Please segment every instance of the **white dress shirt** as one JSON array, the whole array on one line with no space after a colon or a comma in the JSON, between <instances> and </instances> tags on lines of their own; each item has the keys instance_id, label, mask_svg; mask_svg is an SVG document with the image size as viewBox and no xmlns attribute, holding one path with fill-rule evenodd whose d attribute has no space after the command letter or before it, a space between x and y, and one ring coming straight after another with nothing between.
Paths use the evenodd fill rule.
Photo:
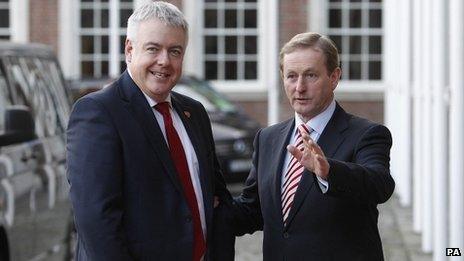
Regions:
<instances>
[{"instance_id":1,"label":"white dress shirt","mask_svg":"<svg viewBox=\"0 0 464 261\"><path fill-rule=\"evenodd\" d=\"M297 128L300 124L304 123L309 128L313 129L313 131L310 135L311 139L312 139L317 143L319 138L332 116L334 112L336 107L336 103L334 99L333 99L329 106L322 112L312 119L305 123L302 119L300 115L295 112L295 123L294 127L292 131L293 135L291 139L289 144L294 145L297 137ZM291 159L291 154L287 151L284 162L282 170L282 177L281 184L283 185L285 181L284 181L286 170L287 172L287 167ZM323 179L316 175L318 182L319 186L324 194L328 191L329 185L327 181Z\"/></svg>"},{"instance_id":2,"label":"white dress shirt","mask_svg":"<svg viewBox=\"0 0 464 261\"><path fill-rule=\"evenodd\" d=\"M177 132L183 146L189 170L192 183L196 197L204 236L206 239L206 224L204 207L202 191L199 175L200 173L198 160L193 146L186 130L180 117L177 112L173 109L171 101L171 94L169 94L165 101L169 103L170 112L173 123L173 125ZM146 99L150 106L163 134L165 140L169 148L169 144L167 139L164 121L162 114L153 107L158 103L151 98L142 91ZM129 74L132 78L130 71L128 70Z\"/></svg>"}]
</instances>

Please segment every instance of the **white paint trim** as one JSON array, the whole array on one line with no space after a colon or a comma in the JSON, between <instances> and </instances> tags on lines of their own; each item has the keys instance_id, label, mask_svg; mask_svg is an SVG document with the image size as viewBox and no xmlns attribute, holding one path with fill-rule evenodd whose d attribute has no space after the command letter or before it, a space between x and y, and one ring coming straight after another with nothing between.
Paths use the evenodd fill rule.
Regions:
<instances>
[{"instance_id":1,"label":"white paint trim","mask_svg":"<svg viewBox=\"0 0 464 261\"><path fill-rule=\"evenodd\" d=\"M183 12L189 25L189 41L186 53L184 59L184 74L194 75L197 77L202 78L204 74L203 63L203 28L203 8L204 4L203 0L199 1L193 1L187 0L183 2Z\"/></svg>"},{"instance_id":2,"label":"white paint trim","mask_svg":"<svg viewBox=\"0 0 464 261\"><path fill-rule=\"evenodd\" d=\"M59 46L58 51L58 55L65 78L72 79L78 78L80 74L79 61L78 57L79 53L79 39L77 33L77 29L79 21L76 11L79 7L77 1L59 0L58 5L58 36L59 34L58 43Z\"/></svg>"},{"instance_id":3,"label":"white paint trim","mask_svg":"<svg viewBox=\"0 0 464 261\"><path fill-rule=\"evenodd\" d=\"M10 8L9 10L10 14L10 26L11 38L10 36L11 41L21 43L27 43L29 40L29 24L30 20L29 9L29 0L15 0L10 2Z\"/></svg>"},{"instance_id":4,"label":"white paint trim","mask_svg":"<svg viewBox=\"0 0 464 261\"><path fill-rule=\"evenodd\" d=\"M214 87L217 90L221 92L227 93L232 92L245 92L243 93L252 92L267 91L267 90L266 86L265 86L258 81L226 81L212 80L211 83Z\"/></svg>"},{"instance_id":5,"label":"white paint trim","mask_svg":"<svg viewBox=\"0 0 464 261\"><path fill-rule=\"evenodd\" d=\"M450 145L449 149L450 161L449 196L450 201L449 210L450 225L449 226L450 235L449 240L449 246L458 247L464 252L464 170L464 161L461 159L464 154L464 120L462 114L464 110L464 77L462 72L464 71L464 31L463 27L464 21L464 4L462 0L449 0L449 7L449 73L451 94L450 97Z\"/></svg>"},{"instance_id":6,"label":"white paint trim","mask_svg":"<svg viewBox=\"0 0 464 261\"><path fill-rule=\"evenodd\" d=\"M308 0L307 3L308 23L307 27L309 31L315 32L319 32L323 34L326 34L327 24L327 1L325 0Z\"/></svg>"},{"instance_id":7,"label":"white paint trim","mask_svg":"<svg viewBox=\"0 0 464 261\"><path fill-rule=\"evenodd\" d=\"M398 62L396 65L399 70L398 86L397 91L399 98L399 110L401 113L397 114L396 119L398 126L398 132L399 136L396 143L392 146L398 146L398 150L399 156L397 188L400 193L400 204L408 208L411 204L411 184L412 180L411 155L411 129L412 125L411 110L411 59L411 41L412 37L411 32L411 0L403 0L397 3L400 5L398 11L399 19L397 32L399 33L401 41L401 48L397 48Z\"/></svg>"},{"instance_id":8,"label":"white paint trim","mask_svg":"<svg viewBox=\"0 0 464 261\"><path fill-rule=\"evenodd\" d=\"M432 99L431 86L433 70L434 67L430 51L432 48L431 43L433 39L434 35L428 33L424 33L421 40L424 44L423 61L422 71L421 74L423 78L424 101L422 110L423 112L422 117L424 133L423 140L424 147L423 148L424 153L423 158L424 166L422 185L423 212L422 235L422 250L426 253L432 253L433 235L433 223L432 192L432 185L433 165L434 160L432 156L433 146L432 148L433 132L432 134L433 125L431 120L432 112ZM423 5L423 11L422 22L424 27L427 30L432 27L432 23L431 19L432 15L432 2L435 0L424 0Z\"/></svg>"},{"instance_id":9,"label":"white paint trim","mask_svg":"<svg viewBox=\"0 0 464 261\"><path fill-rule=\"evenodd\" d=\"M279 108L280 80L278 54L279 54L279 11L279 0L260 0L258 8L259 12L258 17L259 34L258 63L258 80L261 85L256 89L267 89L268 95L268 106L267 110L268 118L268 125L276 124L279 120Z\"/></svg>"},{"instance_id":10,"label":"white paint trim","mask_svg":"<svg viewBox=\"0 0 464 261\"><path fill-rule=\"evenodd\" d=\"M382 93L385 91L386 87L386 83L384 81L380 81L348 80L342 81L344 80L340 81L336 89L335 88L335 92L354 93L358 92L371 93Z\"/></svg>"},{"instance_id":11,"label":"white paint trim","mask_svg":"<svg viewBox=\"0 0 464 261\"><path fill-rule=\"evenodd\" d=\"M433 191L433 253L434 261L445 260L447 259L446 255L441 252L448 247L448 229L447 231L448 218L448 121L447 105L445 95L448 92L446 78L448 77L446 69L447 61L446 51L448 44L446 25L447 10L445 8L447 1L432 1L432 30L434 33L432 40L433 48L431 49L433 65L432 89L433 93L433 160L434 160L432 177Z\"/></svg>"},{"instance_id":12,"label":"white paint trim","mask_svg":"<svg viewBox=\"0 0 464 261\"><path fill-rule=\"evenodd\" d=\"M119 35L120 27L119 23L120 21L120 9L119 0L110 0L109 5L110 3L109 10L109 46L109 77L115 78L119 76L120 72L120 33Z\"/></svg>"},{"instance_id":13,"label":"white paint trim","mask_svg":"<svg viewBox=\"0 0 464 261\"><path fill-rule=\"evenodd\" d=\"M421 22L423 14L423 10L422 0L414 0L413 7L413 41L414 47L412 59L413 59L413 76L414 74L413 83L414 88L413 95L414 104L413 107L413 168L413 202L412 206L413 212L413 230L416 232L421 232L422 228L423 209L422 194L422 186L423 160L423 122L421 121L422 113L423 94L421 73L422 63L423 43L421 40L422 31L424 28Z\"/></svg>"}]
</instances>

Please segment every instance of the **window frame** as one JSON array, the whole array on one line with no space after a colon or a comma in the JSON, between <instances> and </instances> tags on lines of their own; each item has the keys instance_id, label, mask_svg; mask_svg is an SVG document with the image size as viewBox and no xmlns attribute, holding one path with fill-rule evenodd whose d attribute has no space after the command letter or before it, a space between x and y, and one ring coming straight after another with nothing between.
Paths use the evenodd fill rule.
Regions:
<instances>
[{"instance_id":1,"label":"window frame","mask_svg":"<svg viewBox=\"0 0 464 261\"><path fill-rule=\"evenodd\" d=\"M120 23L120 14L121 10L126 9L134 10L139 1L135 0L131 2L126 2L118 0L110 0L106 2L83 2L79 0L76 7L76 21L75 26L77 34L75 39L77 48L77 59L75 59L75 67L78 71L77 77L81 78L86 77L95 78L116 77L122 73L121 68L122 63L125 62L125 57L124 53L121 53L121 37L126 37L126 29L127 25L121 26ZM102 27L100 23L97 27L94 22L93 27L81 27L81 11L83 8L91 10L102 10L103 8L108 10L108 27ZM86 36L99 37L100 41L93 39L94 43L94 52L87 54L82 53L82 48L81 37ZM93 76L84 76L82 70L81 63L84 62L91 62L98 67L93 69ZM103 38L105 35L108 39L108 52L103 53L100 45L102 36ZM101 70L103 62L108 62L107 73L103 75Z\"/></svg>"},{"instance_id":2,"label":"window frame","mask_svg":"<svg viewBox=\"0 0 464 261\"><path fill-rule=\"evenodd\" d=\"M335 91L336 95L349 98L351 100L356 99L356 95L358 95L360 100L363 96L357 94L362 93L367 93L370 100L383 100L383 94L386 88L385 75L385 58L385 22L384 24L385 6L384 1L379 5L382 5L382 27L375 29L368 29L382 32L381 37L382 52L379 56L381 63L381 80L374 80L364 79L360 80L356 79L350 80L349 79L345 80L343 75ZM331 32L328 27L329 3L330 0L308 0L307 8L310 15L309 19L307 20L309 31L319 32L325 35L329 35ZM344 75L348 74L348 69L342 67L342 70ZM349 29L354 32L358 30L361 31L365 28L363 27L353 30L353 28ZM346 4L348 0L342 0L342 7ZM340 58L341 58L350 54L340 54ZM363 55L369 56L368 52ZM342 28L341 32L345 33Z\"/></svg>"},{"instance_id":3,"label":"window frame","mask_svg":"<svg viewBox=\"0 0 464 261\"><path fill-rule=\"evenodd\" d=\"M237 94L242 97L248 96L238 94L241 93L253 93L253 95L246 97L252 99L265 99L269 87L269 77L264 77L271 72L277 72L278 63L274 64L269 57L277 55L279 51L275 48L269 48L268 43L274 40L273 37L276 33L277 28L271 26L270 19L278 19L272 16L271 10L272 5L266 4L266 0L257 0L256 4L257 16L257 33L258 38L256 59L257 65L257 79L249 80L209 80L218 91L233 95ZM183 10L190 25L189 30L189 47L187 51L184 63L184 73L191 74L203 79L205 74L204 69L204 64L206 56L204 49L204 42L203 38L205 33L204 20L205 1L201 0L194 4L189 1L183 1L184 10ZM239 30L243 30L247 28L239 28Z\"/></svg>"},{"instance_id":4,"label":"window frame","mask_svg":"<svg viewBox=\"0 0 464 261\"><path fill-rule=\"evenodd\" d=\"M1 39L7 40L7 39L11 40L12 38L12 32L11 28L12 20L12 6L11 2L12 0L7 1L9 2L0 2L0 9L3 10L8 10L9 19L8 23L8 27L0 27L0 35ZM9 37L7 38L2 38L4 37Z\"/></svg>"}]
</instances>

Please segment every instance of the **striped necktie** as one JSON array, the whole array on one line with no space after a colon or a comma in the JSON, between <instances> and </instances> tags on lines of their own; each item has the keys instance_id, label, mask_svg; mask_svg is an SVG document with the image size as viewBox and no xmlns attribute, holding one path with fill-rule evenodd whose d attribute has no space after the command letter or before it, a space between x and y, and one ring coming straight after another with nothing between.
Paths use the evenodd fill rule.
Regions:
<instances>
[{"instance_id":1,"label":"striped necktie","mask_svg":"<svg viewBox=\"0 0 464 261\"><path fill-rule=\"evenodd\" d=\"M288 216L294 201L294 197L296 193L299 183L302 177L304 171L304 167L300 164L298 160L291 155L291 158L284 176L284 181L281 192L282 204L282 209L283 219L284 225L286 225ZM304 147L302 136L306 134L310 135L313 130L309 128L304 124L300 124L298 127L297 136L294 146L302 151Z\"/></svg>"}]
</instances>

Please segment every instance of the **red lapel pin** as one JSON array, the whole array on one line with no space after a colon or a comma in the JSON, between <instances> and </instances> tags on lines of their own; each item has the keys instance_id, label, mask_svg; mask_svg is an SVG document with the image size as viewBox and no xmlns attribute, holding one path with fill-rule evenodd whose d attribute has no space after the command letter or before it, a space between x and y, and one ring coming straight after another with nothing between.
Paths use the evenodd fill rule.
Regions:
<instances>
[{"instance_id":1,"label":"red lapel pin","mask_svg":"<svg viewBox=\"0 0 464 261\"><path fill-rule=\"evenodd\" d=\"M188 118L190 118L191 115L189 111L184 111L185 116Z\"/></svg>"}]
</instances>

